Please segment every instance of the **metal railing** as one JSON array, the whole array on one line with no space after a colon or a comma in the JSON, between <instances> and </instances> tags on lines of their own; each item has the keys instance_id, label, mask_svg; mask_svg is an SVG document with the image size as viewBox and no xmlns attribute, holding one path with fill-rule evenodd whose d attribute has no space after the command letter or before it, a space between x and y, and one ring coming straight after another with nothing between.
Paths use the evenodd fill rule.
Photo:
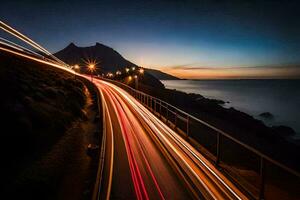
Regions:
<instances>
[{"instance_id":1,"label":"metal railing","mask_svg":"<svg viewBox=\"0 0 300 200\"><path fill-rule=\"evenodd\" d=\"M186 138L202 153L221 170L243 190L252 198L259 199L273 198L274 194L276 195L276 191L270 190L275 187L285 194L288 193L291 199L300 195L298 188L300 188L300 173L273 159L263 153L231 136L231 135L213 126L206 122L195 117L172 105L162 100L135 89L123 83L114 80L102 78L104 80L112 83L124 89L146 107L150 110L172 128L180 134L185 134ZM265 180L268 176L268 181ZM277 199L281 197L276 196Z\"/></svg>"}]
</instances>

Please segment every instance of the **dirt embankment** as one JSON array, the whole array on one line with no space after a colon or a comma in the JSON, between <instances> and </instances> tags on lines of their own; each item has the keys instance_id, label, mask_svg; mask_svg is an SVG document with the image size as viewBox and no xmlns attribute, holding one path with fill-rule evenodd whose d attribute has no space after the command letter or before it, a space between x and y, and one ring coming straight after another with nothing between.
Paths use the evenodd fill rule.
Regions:
<instances>
[{"instance_id":1,"label":"dirt embankment","mask_svg":"<svg viewBox=\"0 0 300 200\"><path fill-rule=\"evenodd\" d=\"M1 157L5 163L1 171L3 195L7 195L12 199L20 198L25 199L89 199L96 172L98 161L97 155L87 156L87 145L91 143L97 146L100 136L100 122L96 96L91 85L87 85L73 75L48 66L6 54L0 52L0 87L2 95L0 99L1 131Z\"/></svg>"}]
</instances>

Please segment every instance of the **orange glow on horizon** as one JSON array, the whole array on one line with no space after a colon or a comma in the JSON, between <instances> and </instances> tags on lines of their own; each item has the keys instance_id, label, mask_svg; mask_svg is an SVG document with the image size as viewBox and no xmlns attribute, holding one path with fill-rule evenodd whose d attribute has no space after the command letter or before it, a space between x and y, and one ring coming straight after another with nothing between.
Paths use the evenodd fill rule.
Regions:
<instances>
[{"instance_id":1,"label":"orange glow on horizon","mask_svg":"<svg viewBox=\"0 0 300 200\"><path fill-rule=\"evenodd\" d=\"M183 67L179 69L165 68L161 67L159 70L177 77L187 79L234 79L265 78L300 78L300 69L296 67L252 67L222 68L209 68L209 67L201 69L193 69L189 68L185 69Z\"/></svg>"}]
</instances>

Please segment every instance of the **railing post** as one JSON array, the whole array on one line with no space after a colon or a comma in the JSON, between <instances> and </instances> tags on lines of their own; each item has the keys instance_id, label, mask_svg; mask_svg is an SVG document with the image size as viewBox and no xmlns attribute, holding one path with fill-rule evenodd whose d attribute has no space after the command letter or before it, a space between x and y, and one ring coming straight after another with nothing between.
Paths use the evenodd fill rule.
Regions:
<instances>
[{"instance_id":1,"label":"railing post","mask_svg":"<svg viewBox=\"0 0 300 200\"><path fill-rule=\"evenodd\" d=\"M168 105L166 105L166 123L168 126Z\"/></svg>"},{"instance_id":2,"label":"railing post","mask_svg":"<svg viewBox=\"0 0 300 200\"><path fill-rule=\"evenodd\" d=\"M144 103L144 95L145 94L141 93L141 101L143 105Z\"/></svg>"},{"instance_id":3,"label":"railing post","mask_svg":"<svg viewBox=\"0 0 300 200\"><path fill-rule=\"evenodd\" d=\"M144 104L144 96L141 92L141 103Z\"/></svg>"},{"instance_id":4,"label":"railing post","mask_svg":"<svg viewBox=\"0 0 300 200\"><path fill-rule=\"evenodd\" d=\"M143 103L145 106L145 95L143 93Z\"/></svg>"},{"instance_id":5,"label":"railing post","mask_svg":"<svg viewBox=\"0 0 300 200\"><path fill-rule=\"evenodd\" d=\"M176 109L175 114L174 126L175 130L177 126L177 116L178 114Z\"/></svg>"},{"instance_id":6,"label":"railing post","mask_svg":"<svg viewBox=\"0 0 300 200\"><path fill-rule=\"evenodd\" d=\"M263 157L260 157L260 182L259 195L259 199L262 200L264 199L265 182L265 161Z\"/></svg>"},{"instance_id":7,"label":"railing post","mask_svg":"<svg viewBox=\"0 0 300 200\"><path fill-rule=\"evenodd\" d=\"M187 114L186 123L187 123L186 126L186 134L188 138L189 136L189 117Z\"/></svg>"},{"instance_id":8,"label":"railing post","mask_svg":"<svg viewBox=\"0 0 300 200\"><path fill-rule=\"evenodd\" d=\"M161 114L162 106L161 100L160 102L159 115L160 119L161 118Z\"/></svg>"},{"instance_id":9,"label":"railing post","mask_svg":"<svg viewBox=\"0 0 300 200\"><path fill-rule=\"evenodd\" d=\"M218 131L217 133L217 137L216 152L216 163L215 163L217 167L219 165L220 159L220 139L221 135Z\"/></svg>"},{"instance_id":10,"label":"railing post","mask_svg":"<svg viewBox=\"0 0 300 200\"><path fill-rule=\"evenodd\" d=\"M147 103L147 107L149 107L149 96L147 94L146 99Z\"/></svg>"}]
</instances>

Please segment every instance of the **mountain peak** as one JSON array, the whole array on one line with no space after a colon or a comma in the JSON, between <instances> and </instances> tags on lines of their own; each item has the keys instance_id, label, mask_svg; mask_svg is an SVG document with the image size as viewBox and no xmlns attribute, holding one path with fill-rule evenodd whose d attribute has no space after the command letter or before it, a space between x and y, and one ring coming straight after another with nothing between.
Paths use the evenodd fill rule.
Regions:
<instances>
[{"instance_id":1,"label":"mountain peak","mask_svg":"<svg viewBox=\"0 0 300 200\"><path fill-rule=\"evenodd\" d=\"M76 46L72 41L67 47L60 51L54 54L58 57L58 58L62 60L71 65L74 64L82 64L83 60L95 60L99 62L101 62L101 69L103 72L114 71L124 68L128 66L137 66L124 58L117 52L111 48L107 46L97 42L93 46L81 47Z\"/></svg>"},{"instance_id":2,"label":"mountain peak","mask_svg":"<svg viewBox=\"0 0 300 200\"><path fill-rule=\"evenodd\" d=\"M67 48L70 47L77 47L72 41L67 47Z\"/></svg>"},{"instance_id":3,"label":"mountain peak","mask_svg":"<svg viewBox=\"0 0 300 200\"><path fill-rule=\"evenodd\" d=\"M103 48L112 49L112 48L98 42L97 41L95 47L99 48Z\"/></svg>"}]
</instances>

